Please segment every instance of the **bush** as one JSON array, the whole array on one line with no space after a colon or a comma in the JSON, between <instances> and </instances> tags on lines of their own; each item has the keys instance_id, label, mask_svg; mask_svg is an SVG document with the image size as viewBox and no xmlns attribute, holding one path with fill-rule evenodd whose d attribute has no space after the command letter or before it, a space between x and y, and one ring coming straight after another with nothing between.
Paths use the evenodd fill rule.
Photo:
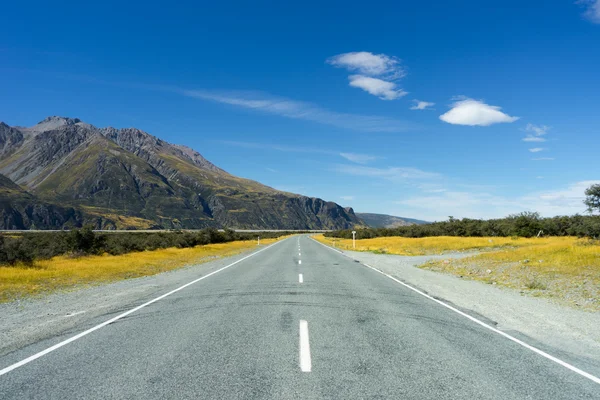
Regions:
<instances>
[{"instance_id":1,"label":"bush","mask_svg":"<svg viewBox=\"0 0 600 400\"><path fill-rule=\"evenodd\" d=\"M483 220L469 219L457 219L450 217L447 221L437 222L429 224L405 226L396 228L380 228L358 229L356 235L357 239L363 239L390 236L398 236L416 238L434 236L450 236L473 237L493 236L510 237L535 237L542 231L543 236L570 236L600 238L600 216L561 216L549 218L542 218L536 213L525 212L519 214L511 215L502 219ZM352 238L351 229L325 233L326 237Z\"/></svg>"}]
</instances>

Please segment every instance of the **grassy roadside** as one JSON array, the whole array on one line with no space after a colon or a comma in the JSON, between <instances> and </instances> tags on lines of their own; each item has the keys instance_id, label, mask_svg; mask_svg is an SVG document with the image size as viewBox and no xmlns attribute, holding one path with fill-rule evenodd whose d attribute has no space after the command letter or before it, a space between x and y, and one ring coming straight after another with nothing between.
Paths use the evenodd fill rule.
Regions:
<instances>
[{"instance_id":1,"label":"grassy roadside","mask_svg":"<svg viewBox=\"0 0 600 400\"><path fill-rule=\"evenodd\" d=\"M36 261L30 266L23 264L0 267L0 302L5 302L31 296L93 284L98 284L150 275L172 270L185 266L207 262L217 258L231 256L257 247L256 241L235 241L233 242L205 245L188 248L170 248L150 251L136 252L114 256L110 255L74 257L68 256L60 256L47 260ZM261 247L277 241L284 238L275 239L267 239L261 240Z\"/></svg>"},{"instance_id":2,"label":"grassy roadside","mask_svg":"<svg viewBox=\"0 0 600 400\"><path fill-rule=\"evenodd\" d=\"M518 290L524 294L553 298L565 304L592 311L600 311L600 243L585 239L578 239L573 237L527 238L492 238L432 237L415 239L399 237L380 237L382 238L356 240L356 250L384 254L411 255L431 255L452 252L474 252L472 257L457 259L446 259L429 262L419 267L434 271L448 273L467 279L471 279ZM335 238L336 247L351 250L352 240ZM332 239L317 235L315 239L332 246Z\"/></svg>"},{"instance_id":3,"label":"grassy roadside","mask_svg":"<svg viewBox=\"0 0 600 400\"><path fill-rule=\"evenodd\" d=\"M540 240L548 240L546 239L529 238L491 237L459 237L437 236L435 237L416 238L394 237L382 237L367 239L356 240L356 247L355 251L367 251L379 254L391 254L408 256L427 255L438 255L450 252L481 251L486 251L510 247L511 248L528 246L539 243ZM352 243L352 239L346 239L326 237L322 235L314 235L315 239L325 244L347 250L353 250Z\"/></svg>"}]
</instances>

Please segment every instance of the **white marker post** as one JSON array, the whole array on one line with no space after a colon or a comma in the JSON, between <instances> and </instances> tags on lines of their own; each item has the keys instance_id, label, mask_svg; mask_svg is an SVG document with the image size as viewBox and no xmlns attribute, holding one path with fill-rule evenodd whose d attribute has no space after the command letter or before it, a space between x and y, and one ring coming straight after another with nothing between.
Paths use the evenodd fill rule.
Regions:
<instances>
[{"instance_id":1,"label":"white marker post","mask_svg":"<svg viewBox=\"0 0 600 400\"><path fill-rule=\"evenodd\" d=\"M353 249L355 249L355 239L356 231L352 231L353 239Z\"/></svg>"},{"instance_id":2,"label":"white marker post","mask_svg":"<svg viewBox=\"0 0 600 400\"><path fill-rule=\"evenodd\" d=\"M257 246L260 246L260 237L258 237L258 241Z\"/></svg>"}]
</instances>

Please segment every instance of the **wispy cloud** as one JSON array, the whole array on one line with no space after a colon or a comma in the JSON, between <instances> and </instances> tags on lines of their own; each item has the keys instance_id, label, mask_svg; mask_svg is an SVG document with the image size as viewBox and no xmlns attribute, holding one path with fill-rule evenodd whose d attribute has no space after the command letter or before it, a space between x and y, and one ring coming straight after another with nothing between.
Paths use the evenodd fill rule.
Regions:
<instances>
[{"instance_id":1,"label":"wispy cloud","mask_svg":"<svg viewBox=\"0 0 600 400\"><path fill-rule=\"evenodd\" d=\"M358 73L349 76L350 86L359 88L383 100L394 100L404 96L409 93L398 87L396 81L405 76L406 72L402 67L398 58L393 57L383 54L374 54L370 52L352 52L337 55L328 59L326 62L336 67L346 68L349 71Z\"/></svg>"},{"instance_id":2,"label":"wispy cloud","mask_svg":"<svg viewBox=\"0 0 600 400\"><path fill-rule=\"evenodd\" d=\"M410 107L411 110L421 110L432 109L430 108L436 104L432 102L423 101L420 101L415 99L414 101L413 99L414 106Z\"/></svg>"},{"instance_id":3,"label":"wispy cloud","mask_svg":"<svg viewBox=\"0 0 600 400\"><path fill-rule=\"evenodd\" d=\"M447 112L439 117L443 121L451 124L473 126L487 126L498 123L511 123L519 119L519 117L513 117L500 111L501 107L489 105L481 101L459 96L455 102L451 105L451 109Z\"/></svg>"},{"instance_id":4,"label":"wispy cloud","mask_svg":"<svg viewBox=\"0 0 600 400\"><path fill-rule=\"evenodd\" d=\"M360 164L365 164L378 159L382 157L367 154L346 152L339 152L320 148L297 146L281 145L277 144L250 142L222 140L217 142L230 146L241 147L251 149L270 150L283 152L296 153L322 154L332 156L339 156L347 160Z\"/></svg>"},{"instance_id":5,"label":"wispy cloud","mask_svg":"<svg viewBox=\"0 0 600 400\"><path fill-rule=\"evenodd\" d=\"M345 68L351 71L355 71L361 74L371 76L382 76L389 80L398 79L403 77L407 74L402 67L398 58L389 56L384 54L374 54L370 52L361 51L363 52L352 52L340 54L329 58L326 62L334 66Z\"/></svg>"},{"instance_id":6,"label":"wispy cloud","mask_svg":"<svg viewBox=\"0 0 600 400\"><path fill-rule=\"evenodd\" d=\"M346 201L350 201L354 200L354 196L350 196L351 195L347 196L340 196L341 199Z\"/></svg>"},{"instance_id":7,"label":"wispy cloud","mask_svg":"<svg viewBox=\"0 0 600 400\"><path fill-rule=\"evenodd\" d=\"M579 0L575 2L585 7L584 16L585 18L594 23L600 24L600 0Z\"/></svg>"},{"instance_id":8,"label":"wispy cloud","mask_svg":"<svg viewBox=\"0 0 600 400\"><path fill-rule=\"evenodd\" d=\"M380 178L392 181L401 182L412 180L436 179L441 177L441 175L437 173L424 171L416 168L408 167L394 167L380 168L363 166L340 164L334 167L335 171L350 175Z\"/></svg>"},{"instance_id":9,"label":"wispy cloud","mask_svg":"<svg viewBox=\"0 0 600 400\"><path fill-rule=\"evenodd\" d=\"M238 141L222 140L217 142L227 145L252 149L257 149L266 150L264 149L279 151L283 152L306 153L314 153L334 155L339 153L323 149L307 147L282 145L266 143L250 142Z\"/></svg>"},{"instance_id":10,"label":"wispy cloud","mask_svg":"<svg viewBox=\"0 0 600 400\"><path fill-rule=\"evenodd\" d=\"M537 147L539 148L530 148L529 151L533 153L535 153L540 152L546 150L543 148Z\"/></svg>"},{"instance_id":11,"label":"wispy cloud","mask_svg":"<svg viewBox=\"0 0 600 400\"><path fill-rule=\"evenodd\" d=\"M339 155L344 158L350 161L361 164L365 164L375 160L379 157L365 154L349 153L340 153Z\"/></svg>"},{"instance_id":12,"label":"wispy cloud","mask_svg":"<svg viewBox=\"0 0 600 400\"><path fill-rule=\"evenodd\" d=\"M550 129L550 127L545 125L536 125L529 123L525 126L525 131L530 132L531 132L537 136L542 136L547 134Z\"/></svg>"},{"instance_id":13,"label":"wispy cloud","mask_svg":"<svg viewBox=\"0 0 600 400\"><path fill-rule=\"evenodd\" d=\"M552 161L556 159L552 157L540 157L538 158L532 158L533 161Z\"/></svg>"},{"instance_id":14,"label":"wispy cloud","mask_svg":"<svg viewBox=\"0 0 600 400\"><path fill-rule=\"evenodd\" d=\"M278 170L272 168L266 167L265 169L270 172L274 173L278 173Z\"/></svg>"},{"instance_id":15,"label":"wispy cloud","mask_svg":"<svg viewBox=\"0 0 600 400\"><path fill-rule=\"evenodd\" d=\"M395 203L414 209L416 213L425 216L431 220L444 220L450 215L459 218L496 218L523 211L536 211L545 216L568 215L585 212L585 207L582 202L585 189L595 183L600 183L599 179L575 182L564 187L551 190L530 193L512 198L504 196L500 196L487 192L455 191L451 190L434 195L416 196L401 200Z\"/></svg>"},{"instance_id":16,"label":"wispy cloud","mask_svg":"<svg viewBox=\"0 0 600 400\"><path fill-rule=\"evenodd\" d=\"M301 119L346 129L370 132L400 132L416 128L414 124L400 120L386 117L334 112L310 103L283 98L259 92L232 92L197 90L179 90L184 96L221 103L294 119Z\"/></svg>"},{"instance_id":17,"label":"wispy cloud","mask_svg":"<svg viewBox=\"0 0 600 400\"><path fill-rule=\"evenodd\" d=\"M404 96L409 93L396 87L398 86L393 82L383 80L362 75L349 75L350 86L362 89L369 93L378 97L383 100L394 100L400 97Z\"/></svg>"},{"instance_id":18,"label":"wispy cloud","mask_svg":"<svg viewBox=\"0 0 600 400\"><path fill-rule=\"evenodd\" d=\"M533 136L529 135L522 139L522 141L529 142L545 142L546 140L545 138L537 136Z\"/></svg>"},{"instance_id":19,"label":"wispy cloud","mask_svg":"<svg viewBox=\"0 0 600 400\"><path fill-rule=\"evenodd\" d=\"M550 128L549 126L541 125L540 126L528 123L524 129L527 133L526 137L522 139L522 141L529 142L544 142L547 140L542 136L545 136Z\"/></svg>"}]
</instances>

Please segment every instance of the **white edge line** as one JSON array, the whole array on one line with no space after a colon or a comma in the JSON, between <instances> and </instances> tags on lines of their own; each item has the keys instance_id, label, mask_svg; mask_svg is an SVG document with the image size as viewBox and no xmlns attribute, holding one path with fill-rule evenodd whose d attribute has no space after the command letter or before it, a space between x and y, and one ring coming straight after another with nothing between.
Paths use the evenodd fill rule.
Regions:
<instances>
[{"instance_id":1,"label":"white edge line","mask_svg":"<svg viewBox=\"0 0 600 400\"><path fill-rule=\"evenodd\" d=\"M299 349L300 367L302 372L311 372L311 358L310 349L308 328L308 324L306 320L300 320L299 328L300 344Z\"/></svg>"},{"instance_id":2,"label":"white edge line","mask_svg":"<svg viewBox=\"0 0 600 400\"><path fill-rule=\"evenodd\" d=\"M303 274L300 273L299 276L299 283L303 283Z\"/></svg>"},{"instance_id":3,"label":"white edge line","mask_svg":"<svg viewBox=\"0 0 600 400\"><path fill-rule=\"evenodd\" d=\"M600 378L595 376L576 367L549 354L516 338L485 323L465 313L409 285L386 273L365 263L360 263L363 265L381 274L394 281L419 294L437 303L442 306L447 308L485 328L502 336L546 358L600 385ZM349 258L351 257L312 238L311 239L329 249L337 252Z\"/></svg>"},{"instance_id":4,"label":"white edge line","mask_svg":"<svg viewBox=\"0 0 600 400\"><path fill-rule=\"evenodd\" d=\"M224 270L268 249L273 246L285 241L287 239L284 239L240 259L228 265L192 281L132 309L116 316L83 332L71 337L48 348L22 360L0 370L0 376L29 363L62 347L91 333L116 321L143 308L169 296L185 288Z\"/></svg>"}]
</instances>

